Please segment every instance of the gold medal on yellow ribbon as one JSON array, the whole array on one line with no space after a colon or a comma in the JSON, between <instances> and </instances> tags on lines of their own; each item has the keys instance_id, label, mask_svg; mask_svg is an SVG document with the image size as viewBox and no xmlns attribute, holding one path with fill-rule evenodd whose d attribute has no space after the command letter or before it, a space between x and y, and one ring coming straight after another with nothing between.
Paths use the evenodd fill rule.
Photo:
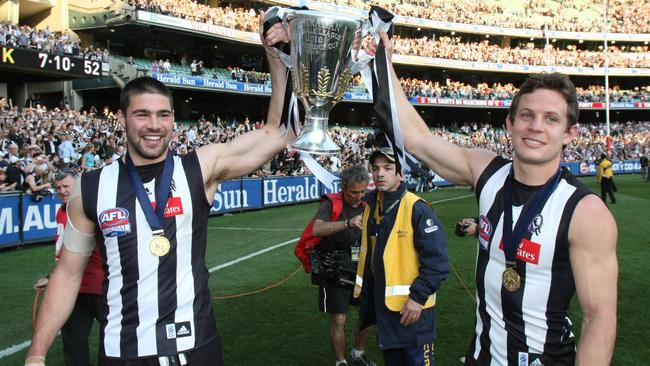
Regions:
<instances>
[{"instance_id":1,"label":"gold medal on yellow ribbon","mask_svg":"<svg viewBox=\"0 0 650 366\"><path fill-rule=\"evenodd\" d=\"M502 277L503 285L505 289L511 292L515 292L520 288L521 282L520 276L517 272L514 267L507 267L504 271Z\"/></svg>"},{"instance_id":2,"label":"gold medal on yellow ribbon","mask_svg":"<svg viewBox=\"0 0 650 366\"><path fill-rule=\"evenodd\" d=\"M169 240L165 237L161 235L154 235L150 241L150 245L149 249L152 254L159 257L164 256L169 252L171 245Z\"/></svg>"}]
</instances>

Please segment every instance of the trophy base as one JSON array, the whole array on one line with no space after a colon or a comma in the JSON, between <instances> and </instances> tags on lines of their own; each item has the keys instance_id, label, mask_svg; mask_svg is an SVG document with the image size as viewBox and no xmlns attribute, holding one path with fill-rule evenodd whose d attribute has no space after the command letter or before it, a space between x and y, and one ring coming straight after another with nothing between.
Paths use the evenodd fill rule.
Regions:
<instances>
[{"instance_id":1,"label":"trophy base","mask_svg":"<svg viewBox=\"0 0 650 366\"><path fill-rule=\"evenodd\" d=\"M323 155L336 155L340 153L340 148L336 145L325 131L321 130L312 130L310 131L304 131L297 140L290 144L290 148L300 152Z\"/></svg>"}]
</instances>

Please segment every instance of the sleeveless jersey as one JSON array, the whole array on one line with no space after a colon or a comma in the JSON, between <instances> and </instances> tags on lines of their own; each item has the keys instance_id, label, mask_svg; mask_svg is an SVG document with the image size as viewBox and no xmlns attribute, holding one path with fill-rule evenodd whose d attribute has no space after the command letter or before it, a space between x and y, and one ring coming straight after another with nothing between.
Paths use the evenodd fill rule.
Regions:
<instances>
[{"instance_id":1,"label":"sleeveless jersey","mask_svg":"<svg viewBox=\"0 0 650 366\"><path fill-rule=\"evenodd\" d=\"M476 267L477 304L475 334L467 358L466 365L513 365L518 366L573 365L575 356L575 341L568 315L569 303L575 291L575 287L569 256L568 232L571 218L577 204L583 197L592 193L566 169L562 169L560 182L538 215L529 224L516 253L516 266L521 278L521 288L511 293L502 286L502 274L506 267L502 241L503 227L503 185L513 163L501 158L495 158L482 174L477 184L476 190L479 206L479 237ZM522 211L523 205L541 187L528 187L514 181L512 217L514 225Z\"/></svg>"},{"instance_id":2,"label":"sleeveless jersey","mask_svg":"<svg viewBox=\"0 0 650 366\"><path fill-rule=\"evenodd\" d=\"M210 205L207 200L199 163L196 153L173 157L174 168L170 195L166 203L164 225L165 236L171 241L171 248L168 254L158 257L150 252L149 247L152 231L132 188L125 164L120 160L82 176L82 194L85 213L96 225L96 241L102 256L107 279L104 283L103 290L106 307L106 321L101 330L101 347L108 358L130 359L158 355L169 355L198 348L213 340L217 336L210 293L207 284L209 275L204 260L206 247L207 223ZM157 185L158 177L144 184L150 200L154 204Z\"/></svg>"}]
</instances>

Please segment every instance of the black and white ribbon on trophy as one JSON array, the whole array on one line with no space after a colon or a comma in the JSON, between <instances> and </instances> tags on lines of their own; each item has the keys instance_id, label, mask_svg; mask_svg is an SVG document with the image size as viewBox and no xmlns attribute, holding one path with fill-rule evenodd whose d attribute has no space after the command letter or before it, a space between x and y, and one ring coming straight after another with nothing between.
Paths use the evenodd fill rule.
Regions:
<instances>
[{"instance_id":1,"label":"black and white ribbon on trophy","mask_svg":"<svg viewBox=\"0 0 650 366\"><path fill-rule=\"evenodd\" d=\"M361 72L365 85L373 99L373 104L376 118L387 137L388 141L396 156L396 162L400 171L407 172L417 168L419 164L418 160L406 151L400 128L399 119L395 97L393 90L393 81L388 66L390 62L384 45L380 38L379 33L383 30L391 39L393 31L392 19L394 18L393 14L377 6L372 6L369 14L370 28L369 32L378 46L374 58L374 62L368 64ZM360 59L372 57L361 50L359 55Z\"/></svg>"}]
</instances>

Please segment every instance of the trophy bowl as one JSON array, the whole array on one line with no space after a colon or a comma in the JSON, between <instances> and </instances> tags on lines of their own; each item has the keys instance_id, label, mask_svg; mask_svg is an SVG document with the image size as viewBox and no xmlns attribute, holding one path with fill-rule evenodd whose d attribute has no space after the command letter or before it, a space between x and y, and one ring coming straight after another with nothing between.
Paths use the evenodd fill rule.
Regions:
<instances>
[{"instance_id":1,"label":"trophy bowl","mask_svg":"<svg viewBox=\"0 0 650 366\"><path fill-rule=\"evenodd\" d=\"M342 99L352 77L351 66L353 62L353 46L358 47L360 42L355 43L355 39L360 39L364 20L352 17L306 10L290 11L286 19L290 41L290 66L294 93L301 101L305 109L305 120L302 133L290 146L293 150L317 154L334 155L339 153L340 149L332 140L327 130L329 114L333 106Z\"/></svg>"}]
</instances>

